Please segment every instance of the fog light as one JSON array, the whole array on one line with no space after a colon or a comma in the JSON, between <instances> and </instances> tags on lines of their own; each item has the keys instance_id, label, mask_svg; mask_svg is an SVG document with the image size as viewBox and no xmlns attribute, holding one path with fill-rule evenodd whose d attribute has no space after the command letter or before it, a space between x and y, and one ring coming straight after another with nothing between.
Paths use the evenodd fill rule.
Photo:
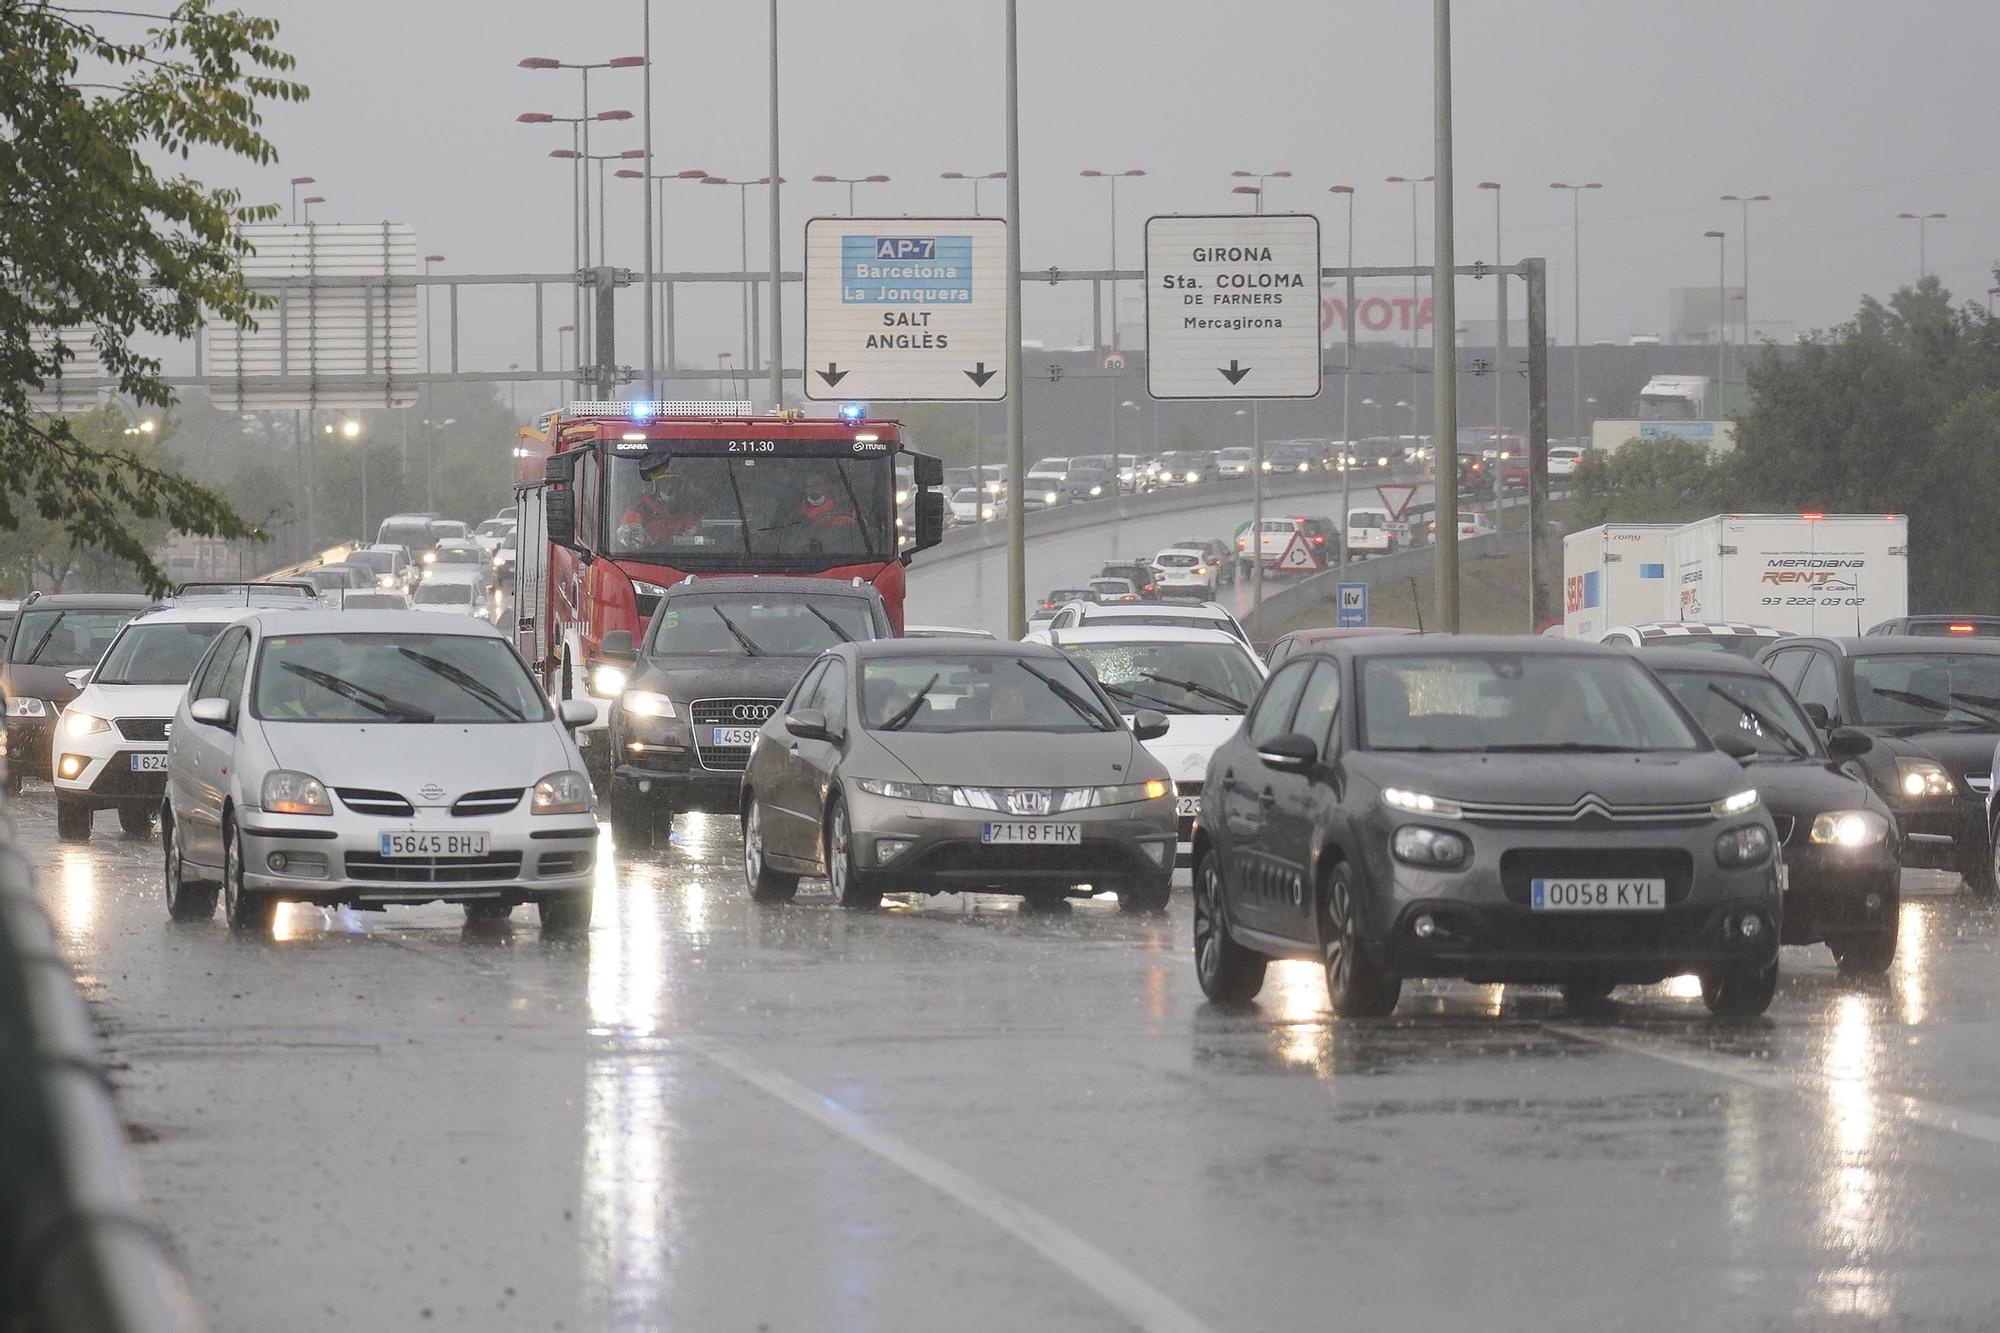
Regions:
<instances>
[{"instance_id":1,"label":"fog light","mask_svg":"<svg viewBox=\"0 0 2000 1333\"><path fill-rule=\"evenodd\" d=\"M65 778L70 779L77 777L86 766L88 761L84 756L72 754L65 754L60 761L59 768L60 775Z\"/></svg>"},{"instance_id":2,"label":"fog light","mask_svg":"<svg viewBox=\"0 0 2000 1333\"><path fill-rule=\"evenodd\" d=\"M1436 921L1430 915L1420 915L1413 922L1412 929L1415 936L1420 939L1429 940L1438 934L1438 928Z\"/></svg>"},{"instance_id":3,"label":"fog light","mask_svg":"<svg viewBox=\"0 0 2000 1333\"><path fill-rule=\"evenodd\" d=\"M1155 865L1165 865L1169 844L1161 842L1145 842L1140 845L1144 852Z\"/></svg>"},{"instance_id":4,"label":"fog light","mask_svg":"<svg viewBox=\"0 0 2000 1333\"><path fill-rule=\"evenodd\" d=\"M270 870L276 873L283 873L289 864L288 856L282 852L271 852L267 858L267 864Z\"/></svg>"},{"instance_id":5,"label":"fog light","mask_svg":"<svg viewBox=\"0 0 2000 1333\"><path fill-rule=\"evenodd\" d=\"M877 865L886 865L908 850L912 841L901 839L877 839L875 843L875 857Z\"/></svg>"},{"instance_id":6,"label":"fog light","mask_svg":"<svg viewBox=\"0 0 2000 1333\"><path fill-rule=\"evenodd\" d=\"M1753 913L1741 917L1739 925L1739 933L1744 940L1754 940L1761 936L1763 929L1763 923L1760 916Z\"/></svg>"},{"instance_id":7,"label":"fog light","mask_svg":"<svg viewBox=\"0 0 2000 1333\"><path fill-rule=\"evenodd\" d=\"M1881 895L1877 893L1868 893L1864 900L1865 909L1871 913L1877 912L1882 908L1883 902Z\"/></svg>"}]
</instances>

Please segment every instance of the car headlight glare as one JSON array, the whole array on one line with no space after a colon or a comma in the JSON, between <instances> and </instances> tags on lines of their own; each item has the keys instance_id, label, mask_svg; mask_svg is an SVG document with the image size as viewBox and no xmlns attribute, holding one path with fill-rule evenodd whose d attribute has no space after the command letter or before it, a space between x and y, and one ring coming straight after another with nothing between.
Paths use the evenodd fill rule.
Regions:
<instances>
[{"instance_id":1,"label":"car headlight glare","mask_svg":"<svg viewBox=\"0 0 2000 1333\"><path fill-rule=\"evenodd\" d=\"M1045 504L1052 505L1058 502L1059 496L1058 492L1052 490L1045 493L1044 498Z\"/></svg>"},{"instance_id":2,"label":"car headlight glare","mask_svg":"<svg viewBox=\"0 0 2000 1333\"><path fill-rule=\"evenodd\" d=\"M1850 849L1870 846L1880 842L1886 837L1889 829L1889 821L1877 812L1865 810L1824 812L1816 817L1811 828L1810 837L1812 843Z\"/></svg>"},{"instance_id":3,"label":"car headlight glare","mask_svg":"<svg viewBox=\"0 0 2000 1333\"><path fill-rule=\"evenodd\" d=\"M1406 826L1396 830L1392 837L1391 850L1396 859L1410 865L1429 868L1455 868L1464 864L1472 852L1469 841L1458 833L1419 826Z\"/></svg>"},{"instance_id":4,"label":"car headlight glare","mask_svg":"<svg viewBox=\"0 0 2000 1333\"><path fill-rule=\"evenodd\" d=\"M7 699L7 717L44 717L48 715L47 703L39 698L28 696L14 696Z\"/></svg>"},{"instance_id":5,"label":"car headlight glare","mask_svg":"<svg viewBox=\"0 0 2000 1333\"><path fill-rule=\"evenodd\" d=\"M423 563L428 564L435 564L437 560L437 553L434 551L426 551L422 557Z\"/></svg>"},{"instance_id":6,"label":"car headlight glare","mask_svg":"<svg viewBox=\"0 0 2000 1333\"><path fill-rule=\"evenodd\" d=\"M1711 803L1711 813L1718 816L1725 817L1743 814L1756 807L1759 800L1758 792L1753 789L1736 793L1717 800Z\"/></svg>"},{"instance_id":7,"label":"car headlight glare","mask_svg":"<svg viewBox=\"0 0 2000 1333\"><path fill-rule=\"evenodd\" d=\"M567 770L546 775L535 784L531 797L531 812L536 815L580 814L590 812L593 802L593 795L588 776L575 770Z\"/></svg>"},{"instance_id":8,"label":"car headlight glare","mask_svg":"<svg viewBox=\"0 0 2000 1333\"><path fill-rule=\"evenodd\" d=\"M861 791L872 796L945 805L959 804L957 789L950 786L872 779L859 779L855 784Z\"/></svg>"},{"instance_id":9,"label":"car headlight glare","mask_svg":"<svg viewBox=\"0 0 2000 1333\"><path fill-rule=\"evenodd\" d=\"M1393 810L1445 819L1458 819L1462 810L1457 802L1423 793L1394 788L1384 788L1381 794L1383 804Z\"/></svg>"},{"instance_id":10,"label":"car headlight glare","mask_svg":"<svg viewBox=\"0 0 2000 1333\"><path fill-rule=\"evenodd\" d=\"M1745 867L1757 865L1767 858L1771 850L1772 840L1770 832L1763 825L1747 825L1717 836L1715 847L1717 861L1723 867Z\"/></svg>"},{"instance_id":11,"label":"car headlight glare","mask_svg":"<svg viewBox=\"0 0 2000 1333\"><path fill-rule=\"evenodd\" d=\"M279 769L267 773L262 784L259 804L268 813L329 816L333 813L327 790L318 779L306 773Z\"/></svg>"},{"instance_id":12,"label":"car headlight glare","mask_svg":"<svg viewBox=\"0 0 2000 1333\"><path fill-rule=\"evenodd\" d=\"M1112 785L1073 789L1065 795L1061 808L1065 810L1080 808L1120 805L1164 798L1172 794L1172 784L1165 780L1155 779L1139 783Z\"/></svg>"},{"instance_id":13,"label":"car headlight glare","mask_svg":"<svg viewBox=\"0 0 2000 1333\"><path fill-rule=\"evenodd\" d=\"M86 712L70 708L63 714L63 728L67 735L78 737L108 730L110 725L105 719Z\"/></svg>"},{"instance_id":14,"label":"car headlight glare","mask_svg":"<svg viewBox=\"0 0 2000 1333\"><path fill-rule=\"evenodd\" d=\"M628 673L625 667L610 663L600 663L590 670L588 681L588 691L599 698L616 698L624 691L628 681Z\"/></svg>"},{"instance_id":15,"label":"car headlight glare","mask_svg":"<svg viewBox=\"0 0 2000 1333\"><path fill-rule=\"evenodd\" d=\"M1185 483L1192 484L1198 483L1199 475L1196 471L1190 471L1185 474Z\"/></svg>"},{"instance_id":16,"label":"car headlight glare","mask_svg":"<svg viewBox=\"0 0 2000 1333\"><path fill-rule=\"evenodd\" d=\"M648 718L674 718L678 715L671 697L657 691L638 689L624 691L620 701L625 712L630 716Z\"/></svg>"},{"instance_id":17,"label":"car headlight glare","mask_svg":"<svg viewBox=\"0 0 2000 1333\"><path fill-rule=\"evenodd\" d=\"M1899 758L1897 762L1898 788L1903 795L1910 798L1948 797L1954 794L1955 789L1949 776L1936 761L1919 758Z\"/></svg>"}]
</instances>

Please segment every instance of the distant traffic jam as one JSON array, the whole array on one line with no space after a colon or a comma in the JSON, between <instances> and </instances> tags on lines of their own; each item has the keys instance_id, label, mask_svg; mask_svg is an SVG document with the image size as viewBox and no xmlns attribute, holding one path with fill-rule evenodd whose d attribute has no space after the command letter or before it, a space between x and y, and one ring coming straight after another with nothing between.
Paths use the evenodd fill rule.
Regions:
<instances>
[{"instance_id":1,"label":"distant traffic jam","mask_svg":"<svg viewBox=\"0 0 2000 1333\"><path fill-rule=\"evenodd\" d=\"M1260 565L1272 576L1422 545L1422 535L1380 503L1355 504L1344 520L1283 514L1106 562L1033 600L1024 641L906 618L906 567L1013 500L991 470L946 469L887 419L694 414L661 404L588 403L522 428L515 503L474 525L431 514L393 514L373 536L248 583L188 584L164 601L108 594L36 594L7 610L4 673L9 791L46 781L61 840L88 841L103 810L130 836L158 831L166 915L265 932L280 902L375 910L442 900L486 921L532 904L548 932L588 930L600 856L667 847L679 818L718 815L740 828L743 893L775 908L819 880L842 908L872 910L888 895L1003 894L1037 907L1099 897L1154 914L1189 884L1194 978L1216 1004L1248 1003L1275 959L1313 960L1342 1018L1391 1013L1406 981L1435 978L1554 987L1578 1010L1603 1003L1615 988L1692 975L1715 1014L1756 1015L1775 1000L1781 944L1826 946L1844 972L1879 977L1895 960L1903 870L1946 869L1989 898L2000 862L1991 787L2000 722L2000 621L1909 614L1901 516L1723 515L1688 525L1608 525L1565 537L1565 619L1536 637L1453 636L1386 626L1301 625L1265 644L1214 598ZM1029 472L1030 508L1243 479L1254 450L1044 458ZM1302 442L1266 449L1264 467L1326 474L1392 463L1387 442ZM1461 443L1460 475L1502 487L1507 441ZM1427 465L1414 444L1393 464Z\"/></svg>"}]
</instances>

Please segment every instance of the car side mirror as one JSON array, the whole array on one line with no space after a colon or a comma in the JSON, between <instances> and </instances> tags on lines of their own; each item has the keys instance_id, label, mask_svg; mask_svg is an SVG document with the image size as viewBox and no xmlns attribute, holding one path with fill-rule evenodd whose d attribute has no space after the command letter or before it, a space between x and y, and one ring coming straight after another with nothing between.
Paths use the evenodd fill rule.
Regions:
<instances>
[{"instance_id":1,"label":"car side mirror","mask_svg":"<svg viewBox=\"0 0 2000 1333\"><path fill-rule=\"evenodd\" d=\"M629 630L618 629L607 632L601 640L598 655L605 660L630 663L636 660L633 637Z\"/></svg>"},{"instance_id":2,"label":"car side mirror","mask_svg":"<svg viewBox=\"0 0 2000 1333\"><path fill-rule=\"evenodd\" d=\"M1733 733L1723 732L1711 737L1715 747L1724 754L1740 762L1754 757L1757 752L1756 747Z\"/></svg>"},{"instance_id":3,"label":"car side mirror","mask_svg":"<svg viewBox=\"0 0 2000 1333\"><path fill-rule=\"evenodd\" d=\"M93 669L87 667L73 669L65 672L65 679L71 688L81 691L87 685L93 673Z\"/></svg>"},{"instance_id":4,"label":"car side mirror","mask_svg":"<svg viewBox=\"0 0 2000 1333\"><path fill-rule=\"evenodd\" d=\"M193 720L206 725L229 728L232 720L232 706L229 700L219 697L209 697L194 701L190 706L190 715Z\"/></svg>"},{"instance_id":5,"label":"car side mirror","mask_svg":"<svg viewBox=\"0 0 2000 1333\"><path fill-rule=\"evenodd\" d=\"M1140 710L1135 713L1132 728L1135 738L1143 742L1158 739L1168 734L1169 722L1165 715L1155 710Z\"/></svg>"},{"instance_id":6,"label":"car side mirror","mask_svg":"<svg viewBox=\"0 0 2000 1333\"><path fill-rule=\"evenodd\" d=\"M579 699L565 699L558 706L558 717L564 727L574 729L589 726L597 721L599 714L599 707L589 700Z\"/></svg>"},{"instance_id":7,"label":"car side mirror","mask_svg":"<svg viewBox=\"0 0 2000 1333\"><path fill-rule=\"evenodd\" d=\"M1866 733L1850 728L1841 728L1832 732L1827 741L1828 754L1835 759L1852 759L1868 753L1873 747L1873 738Z\"/></svg>"},{"instance_id":8,"label":"car side mirror","mask_svg":"<svg viewBox=\"0 0 2000 1333\"><path fill-rule=\"evenodd\" d=\"M822 711L815 709L802 709L786 716L783 725L789 734L798 739L832 742L835 738Z\"/></svg>"},{"instance_id":9,"label":"car side mirror","mask_svg":"<svg viewBox=\"0 0 2000 1333\"><path fill-rule=\"evenodd\" d=\"M943 494L933 490L919 490L914 497L915 517L915 535L914 546L918 549L928 549L939 544L943 539L946 503Z\"/></svg>"},{"instance_id":10,"label":"car side mirror","mask_svg":"<svg viewBox=\"0 0 2000 1333\"><path fill-rule=\"evenodd\" d=\"M1825 732L1831 725L1831 718L1826 705L1816 702L1802 704L1803 710L1814 726Z\"/></svg>"},{"instance_id":11,"label":"car side mirror","mask_svg":"<svg viewBox=\"0 0 2000 1333\"><path fill-rule=\"evenodd\" d=\"M1259 757L1267 767L1284 772L1302 772L1310 768L1318 758L1318 747L1312 739L1298 733L1288 733L1274 738L1258 748Z\"/></svg>"}]
</instances>

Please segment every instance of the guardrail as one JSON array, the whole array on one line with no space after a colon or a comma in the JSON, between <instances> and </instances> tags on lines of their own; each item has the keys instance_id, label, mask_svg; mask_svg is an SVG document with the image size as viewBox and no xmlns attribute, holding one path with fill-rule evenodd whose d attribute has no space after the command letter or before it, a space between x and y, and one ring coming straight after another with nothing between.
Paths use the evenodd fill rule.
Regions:
<instances>
[{"instance_id":1,"label":"guardrail","mask_svg":"<svg viewBox=\"0 0 2000 1333\"><path fill-rule=\"evenodd\" d=\"M25 862L11 846L0 846L0 1135L0 1244L4 1244L4 1266L0 1268L0 1309L7 1312L6 1326L46 1333L193 1333L201 1327L171 1242L142 1212L124 1137L93 1028Z\"/></svg>"}]
</instances>

